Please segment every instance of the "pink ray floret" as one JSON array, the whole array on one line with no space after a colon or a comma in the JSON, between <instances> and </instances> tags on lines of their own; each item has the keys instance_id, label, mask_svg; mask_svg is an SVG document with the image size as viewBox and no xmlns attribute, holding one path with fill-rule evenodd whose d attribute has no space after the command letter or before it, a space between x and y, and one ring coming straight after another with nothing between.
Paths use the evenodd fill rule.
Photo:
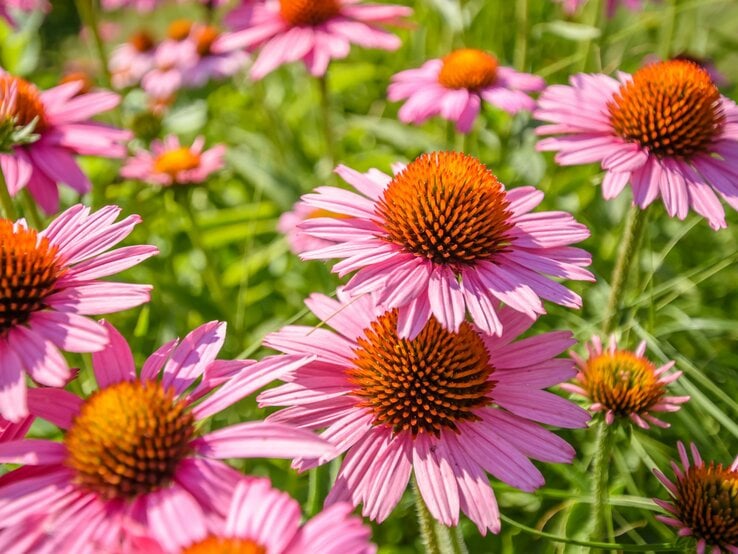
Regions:
<instances>
[{"instance_id":1,"label":"pink ray floret","mask_svg":"<svg viewBox=\"0 0 738 554\"><path fill-rule=\"evenodd\" d=\"M339 453L346 453L336 481L326 501L328 506L344 500L363 507L362 514L378 522L384 521L400 501L413 472L421 494L432 515L445 525L457 525L462 510L483 533L500 531L499 512L487 473L517 488L531 492L545 483L542 473L528 459L567 463L575 456L570 445L538 424L571 428L584 427L589 419L587 412L545 389L569 378L575 373L571 360L555 358L575 342L569 332L553 332L515 340L534 323L532 319L506 308L498 312L505 329L500 337L488 335L466 322L457 335L442 329L436 320L431 320L415 340L399 339L394 324L397 310L387 312L367 295L352 299L339 289L337 301L316 293L305 303L324 325L318 328L288 326L264 339L266 345L290 356L311 354L315 358L280 378L285 384L262 393L258 398L261 406L286 406L266 420L290 423L306 429L323 430L321 436L333 443ZM336 455L318 457L300 456L292 464L303 471L332 460Z\"/></svg>"},{"instance_id":2,"label":"pink ray floret","mask_svg":"<svg viewBox=\"0 0 738 554\"><path fill-rule=\"evenodd\" d=\"M458 131L462 133L470 132L484 101L511 114L535 109L535 100L528 94L542 90L545 86L544 80L537 76L516 71L510 67L498 66L496 60L485 52L472 49L461 49L453 52L445 58L428 60L420 68L403 71L394 75L388 90L388 98L392 101L405 101L398 114L400 120L406 123L421 124L432 116L439 115L445 119L454 122ZM444 79L446 69L450 77Z\"/></svg>"},{"instance_id":3,"label":"pink ray floret","mask_svg":"<svg viewBox=\"0 0 738 554\"><path fill-rule=\"evenodd\" d=\"M637 11L643 9L644 5L644 0L606 0L605 5L607 16L611 18L615 15L617 8L621 5L632 11ZM572 15L582 6L588 1L586 0L554 0L559 3L560 3L567 14Z\"/></svg>"},{"instance_id":4,"label":"pink ray floret","mask_svg":"<svg viewBox=\"0 0 738 554\"><path fill-rule=\"evenodd\" d=\"M706 70L696 63L680 58L648 65L632 75L619 73L617 79L601 74L578 74L570 78L570 85L552 85L541 95L535 117L549 123L536 129L539 135L557 135L539 142L538 150L557 152L555 159L561 165L599 163L605 172L602 184L603 197L613 199L630 183L635 204L644 209L660 196L670 216L684 219L691 209L707 219L711 227L716 230L726 226L725 213L718 196L732 207L738 210L738 106L720 94ZM672 106L680 106L672 115Z\"/></svg>"},{"instance_id":5,"label":"pink ray floret","mask_svg":"<svg viewBox=\"0 0 738 554\"><path fill-rule=\"evenodd\" d=\"M301 0L268 0L261 2L243 0L242 4L227 15L226 22L233 31L215 43L214 50L230 51L235 47L251 50L259 49L259 53L250 71L251 79L260 79L281 65L301 60L313 76L321 76L325 74L331 59L342 59L348 55L352 43L367 48L397 50L401 45L400 38L384 30L385 26L402 24L413 12L409 7L386 4L364 4L355 0L323 0L312 2Z\"/></svg>"},{"instance_id":6,"label":"pink ray floret","mask_svg":"<svg viewBox=\"0 0 738 554\"><path fill-rule=\"evenodd\" d=\"M523 187L507 190L481 162L462 153L441 152L422 155L392 178L376 170L363 174L341 165L335 171L360 193L324 186L303 197L304 204L346 217L309 218L300 227L312 237L334 241L335 245L303 253L303 259L343 258L332 270L342 276L355 271L345 290L352 294L375 293L378 302L389 308L399 308L399 323L401 336L414 337L431 317L436 317L446 329L457 330L469 312L476 325L486 332L500 335L504 327L498 315L500 302L533 318L545 312L541 298L572 308L581 307L581 297L548 276L578 280L594 280L592 274L584 268L590 264L590 254L570 245L589 237L589 231L568 213L559 211L531 212L543 199L543 193L532 187Z\"/></svg>"},{"instance_id":7,"label":"pink ray floret","mask_svg":"<svg viewBox=\"0 0 738 554\"><path fill-rule=\"evenodd\" d=\"M215 359L225 340L225 323L209 322L195 329L181 341L173 340L155 351L137 374L131 350L123 337L108 323L101 325L110 339L109 346L93 355L93 368L99 389L85 399L61 389L33 389L28 392L31 413L58 426L64 433L63 442L28 439L0 443L0 462L27 465L0 478L0 552L12 552L21 533L29 551L95 553L130 549L130 540L149 534L168 551L175 551L204 534L211 516L226 515L233 490L243 476L220 460L227 458L291 458L299 455L334 456L336 449L309 431L274 422L249 421L202 433L198 430L201 422L269 383L272 379L305 363L305 356L289 356L255 362L248 360L227 361Z\"/></svg>"},{"instance_id":8,"label":"pink ray floret","mask_svg":"<svg viewBox=\"0 0 738 554\"><path fill-rule=\"evenodd\" d=\"M130 234L140 218L134 215L115 223L121 209L116 206L107 206L93 213L87 207L77 205L60 214L43 232L28 229L23 221L14 223L0 219L0 260L4 269L0 279L0 368L0 415L15 422L27 414L25 373L38 383L50 387L62 387L73 376L60 350L72 352L94 352L103 349L108 341L107 331L86 316L112 313L141 305L149 300L151 286L99 280L129 268L159 252L156 247L144 245L108 250Z\"/></svg>"}]
</instances>

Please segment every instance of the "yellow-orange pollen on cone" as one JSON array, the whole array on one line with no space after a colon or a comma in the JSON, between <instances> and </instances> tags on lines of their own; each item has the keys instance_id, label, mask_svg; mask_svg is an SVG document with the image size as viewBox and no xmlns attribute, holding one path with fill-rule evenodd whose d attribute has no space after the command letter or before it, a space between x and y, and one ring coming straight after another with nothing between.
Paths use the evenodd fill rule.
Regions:
<instances>
[{"instance_id":1,"label":"yellow-orange pollen on cone","mask_svg":"<svg viewBox=\"0 0 738 554\"><path fill-rule=\"evenodd\" d=\"M31 83L19 77L3 73L0 77L0 119L0 126L3 122L2 119L10 118L15 126L20 127L28 126L35 121L34 132L42 131L47 125L45 112L39 90ZM15 88L15 94L13 98L13 88Z\"/></svg>"},{"instance_id":2,"label":"yellow-orange pollen on cone","mask_svg":"<svg viewBox=\"0 0 738 554\"><path fill-rule=\"evenodd\" d=\"M201 160L200 155L194 152L189 147L181 147L175 149L169 150L162 153L157 156L154 161L154 171L158 173L164 173L176 180L177 173L198 168Z\"/></svg>"},{"instance_id":3,"label":"yellow-orange pollen on cone","mask_svg":"<svg viewBox=\"0 0 738 554\"><path fill-rule=\"evenodd\" d=\"M694 537L705 540L711 546L736 546L738 542L738 471L711 462L709 465L691 466L685 473L683 478L676 481L676 494L674 500L674 505L677 511L676 517L691 529Z\"/></svg>"},{"instance_id":4,"label":"yellow-orange pollen on cone","mask_svg":"<svg viewBox=\"0 0 738 554\"><path fill-rule=\"evenodd\" d=\"M477 90L491 85L497 77L498 63L497 59L489 53L475 49L465 48L453 51L443 58L443 64L438 77L439 83L447 88Z\"/></svg>"},{"instance_id":5,"label":"yellow-orange pollen on cone","mask_svg":"<svg viewBox=\"0 0 738 554\"><path fill-rule=\"evenodd\" d=\"M128 42L137 52L144 53L153 50L156 44L154 39L148 31L141 29L129 37Z\"/></svg>"},{"instance_id":6,"label":"yellow-orange pollen on cone","mask_svg":"<svg viewBox=\"0 0 738 554\"><path fill-rule=\"evenodd\" d=\"M0 338L15 326L25 323L33 313L44 308L44 301L54 290L54 285L64 272L64 268L57 259L57 248L49 243L48 239L39 237L36 231L17 226L8 220L0 219Z\"/></svg>"},{"instance_id":7,"label":"yellow-orange pollen on cone","mask_svg":"<svg viewBox=\"0 0 738 554\"><path fill-rule=\"evenodd\" d=\"M611 410L616 416L627 417L632 414L643 414L659 402L666 392L666 388L655 373L656 367L648 360L629 351L617 350L613 352L604 352L589 359L586 363L586 367L582 372L583 377L581 385L587 392L592 402L601 404L606 411Z\"/></svg>"},{"instance_id":8,"label":"yellow-orange pollen on cone","mask_svg":"<svg viewBox=\"0 0 738 554\"><path fill-rule=\"evenodd\" d=\"M282 18L292 26L313 26L318 25L336 16L340 12L341 6L341 0L280 0L280 14Z\"/></svg>"},{"instance_id":9,"label":"yellow-orange pollen on cone","mask_svg":"<svg viewBox=\"0 0 738 554\"><path fill-rule=\"evenodd\" d=\"M219 36L219 32L214 26L205 26L197 30L195 37L197 54L202 57L210 55L211 53L212 46Z\"/></svg>"},{"instance_id":10,"label":"yellow-orange pollen on cone","mask_svg":"<svg viewBox=\"0 0 738 554\"><path fill-rule=\"evenodd\" d=\"M203 540L187 547L182 550L180 554L268 554L265 547L250 539L240 538L231 538L210 536Z\"/></svg>"},{"instance_id":11,"label":"yellow-orange pollen on cone","mask_svg":"<svg viewBox=\"0 0 738 554\"><path fill-rule=\"evenodd\" d=\"M171 22L167 30L167 36L171 39L180 42L186 39L190 33L193 25L193 21L186 19L179 19Z\"/></svg>"},{"instance_id":12,"label":"yellow-orange pollen on cone","mask_svg":"<svg viewBox=\"0 0 738 554\"><path fill-rule=\"evenodd\" d=\"M474 157L458 152L436 152L422 155L412 162L390 182L377 206L377 214L386 233L386 239L401 246L407 251L439 264L472 265L476 262L490 259L510 245L511 213L504 187L487 167Z\"/></svg>"},{"instance_id":13,"label":"yellow-orange pollen on cone","mask_svg":"<svg viewBox=\"0 0 738 554\"><path fill-rule=\"evenodd\" d=\"M411 340L397 338L397 310L392 310L377 318L357 341L352 368L347 371L347 377L354 388L352 394L360 399L359 405L373 411L375 425L389 426L395 433L408 432L415 436L424 432L438 437L443 429L458 431L458 422L479 420L474 411L491 403L490 394L495 384L490 378L494 371L485 346L481 338L468 323L463 323L458 334L443 329L436 319L431 319L417 337Z\"/></svg>"},{"instance_id":14,"label":"yellow-orange pollen on cone","mask_svg":"<svg viewBox=\"0 0 738 554\"><path fill-rule=\"evenodd\" d=\"M194 435L194 418L183 401L176 399L174 389L166 389L157 381L137 381L118 383L97 391L87 399L64 438L67 453L66 465L75 471L75 484L108 499L128 499L160 489L170 483L179 464L191 451L190 442Z\"/></svg>"},{"instance_id":15,"label":"yellow-orange pollen on cone","mask_svg":"<svg viewBox=\"0 0 738 554\"><path fill-rule=\"evenodd\" d=\"M724 124L725 116L720 104L720 94L706 70L692 61L675 59L649 65L635 72L630 81L622 85L608 105L610 120L616 134L627 141L637 143L658 157L676 157L688 159L694 155L706 151L713 140L720 132Z\"/></svg>"}]
</instances>

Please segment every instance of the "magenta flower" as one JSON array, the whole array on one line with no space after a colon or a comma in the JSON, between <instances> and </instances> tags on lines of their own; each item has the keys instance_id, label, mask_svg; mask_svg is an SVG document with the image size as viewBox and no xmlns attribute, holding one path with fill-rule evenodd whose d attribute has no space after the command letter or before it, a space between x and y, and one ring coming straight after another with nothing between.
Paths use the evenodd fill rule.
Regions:
<instances>
[{"instance_id":1,"label":"magenta flower","mask_svg":"<svg viewBox=\"0 0 738 554\"><path fill-rule=\"evenodd\" d=\"M681 470L675 462L671 463L675 478L674 483L657 469L653 471L672 496L671 502L653 499L656 504L668 512L669 516L657 515L657 519L677 529L679 537L690 536L696 540L696 550L698 554L703 554L708 551L717 554L721 552L738 553L738 496L735 491L738 486L738 456L728 468L711 461L707 466L703 461L695 445L691 443L690 448L694 464L690 464L689 457L683 443L679 442L677 446L682 464Z\"/></svg>"},{"instance_id":2,"label":"magenta flower","mask_svg":"<svg viewBox=\"0 0 738 554\"><path fill-rule=\"evenodd\" d=\"M210 518L207 533L175 552L179 554L193 554L207 552L215 552L287 554L374 554L377 548L369 542L371 530L358 518L351 515L351 506L346 503L336 504L326 509L302 525L300 505L287 494L272 488L268 480L264 479L249 478L240 480L233 491L226 518ZM164 549L156 543L143 538L138 541L136 551L148 554L169 554L174 551Z\"/></svg>"},{"instance_id":3,"label":"magenta flower","mask_svg":"<svg viewBox=\"0 0 738 554\"><path fill-rule=\"evenodd\" d=\"M594 412L603 412L606 424L613 424L616 419L627 418L643 429L648 429L650 423L663 428L668 428L669 424L655 417L652 412L677 412L683 403L689 400L690 396L668 396L666 386L674 382L682 375L681 371L667 373L674 365L673 361L657 367L645 357L646 342L642 341L634 351L619 349L615 337L611 335L609 345L605 349L599 337L594 336L587 345L589 357L585 360L572 351L571 355L579 368L576 378L576 384L564 384L560 388L584 397L592 402L590 410Z\"/></svg>"},{"instance_id":4,"label":"magenta flower","mask_svg":"<svg viewBox=\"0 0 738 554\"><path fill-rule=\"evenodd\" d=\"M81 194L90 190L91 184L74 159L76 154L121 158L127 153L124 143L132 137L130 132L90 121L89 117L114 108L121 98L112 92L102 91L80 94L83 83L76 81L63 84L42 92L29 82L0 70L0 153L0 165L11 196L27 186L31 194L42 209L49 214L57 212L59 204L58 183L65 183Z\"/></svg>"},{"instance_id":5,"label":"magenta flower","mask_svg":"<svg viewBox=\"0 0 738 554\"><path fill-rule=\"evenodd\" d=\"M108 342L107 331L85 316L111 313L135 307L148 301L151 286L98 280L129 268L159 252L156 247L147 245L126 247L103 253L129 235L140 220L139 216L130 216L119 222L113 223L121 210L116 206L107 206L94 213L84 206L76 205L59 216L41 233L26 227L24 223L0 219L0 301L0 389L0 415L11 421L17 421L27 414L25 373L40 384L53 387L63 387L72 374L59 349L72 352L93 352L101 350Z\"/></svg>"},{"instance_id":6,"label":"magenta flower","mask_svg":"<svg viewBox=\"0 0 738 554\"><path fill-rule=\"evenodd\" d=\"M481 50L465 48L454 51L442 59L430 59L420 68L403 71L393 76L388 91L388 98L392 101L407 100L398 113L400 120L406 123L420 124L432 116L440 114L444 119L455 122L458 132L468 133L480 111L482 99L512 114L522 110L533 110L535 102L527 93L542 90L545 86L543 79L534 75L518 72L508 67L500 67L495 57Z\"/></svg>"},{"instance_id":7,"label":"magenta flower","mask_svg":"<svg viewBox=\"0 0 738 554\"><path fill-rule=\"evenodd\" d=\"M236 48L260 49L260 53L250 71L252 79L260 79L281 65L301 60L315 77L324 75L331 59L345 58L348 54L352 43L363 47L396 50L402 44L398 37L385 31L384 26L402 24L403 20L412 14L412 10L406 6L362 4L356 0L267 0L263 3L244 0L241 5L227 15L226 22L235 32L223 36L213 47L214 51L230 51Z\"/></svg>"},{"instance_id":8,"label":"magenta flower","mask_svg":"<svg viewBox=\"0 0 738 554\"><path fill-rule=\"evenodd\" d=\"M215 360L225 340L225 323L211 322L194 329L182 342L172 341L159 348L145 363L137 377L132 354L124 338L110 324L104 324L111 343L103 350L92 355L93 366L99 389L84 399L62 389L32 389L29 393L30 412L59 426L64 432L62 442L29 439L0 443L0 462L27 465L0 478L0 551L6 551L18 532L32 541L32 551L65 552L102 552L127 543L135 536L150 534L168 550L174 550L205 535L210 514L225 514L232 491L243 476L219 460L229 458L321 456L334 454L334 448L310 432L278 423L246 422L202 434L199 423L270 382L280 372L275 365L288 372L305 362L303 357L267 358L260 362Z\"/></svg>"},{"instance_id":9,"label":"magenta flower","mask_svg":"<svg viewBox=\"0 0 738 554\"><path fill-rule=\"evenodd\" d=\"M332 269L341 276L357 271L345 289L352 294L374 293L385 308L399 308L400 336L414 338L434 315L445 329L458 331L468 311L476 325L486 332L500 335L504 326L496 313L500 301L532 318L545 312L540 298L573 308L581 307L581 297L543 274L579 280L593 280L592 274L583 268L590 264L590 254L569 245L589 237L589 231L566 212L528 213L542 201L544 194L531 187L522 187L508 191L479 160L463 153L438 152L422 155L392 178L385 174L380 182L376 172L364 175L341 165L335 171L363 194L358 194L334 187L321 187L303 197L305 204L350 218L310 218L300 227L312 237L335 241L335 245L304 253L303 259L345 258Z\"/></svg>"},{"instance_id":10,"label":"magenta flower","mask_svg":"<svg viewBox=\"0 0 738 554\"><path fill-rule=\"evenodd\" d=\"M683 60L668 60L641 68L634 75L620 74L618 80L602 75L579 74L570 79L571 86L553 85L540 96L536 118L552 123L539 127L538 133L560 135L540 141L539 150L557 151L556 160L562 166L598 162L606 172L602 184L603 195L607 199L617 196L629 182L632 186L635 203L643 209L661 195L668 214L684 220L690 208L706 218L714 230L726 226L725 214L716 192L734 209L738 209L738 171L735 166L738 159L738 108L735 103L721 95L705 70L697 64Z\"/></svg>"},{"instance_id":11,"label":"magenta flower","mask_svg":"<svg viewBox=\"0 0 738 554\"><path fill-rule=\"evenodd\" d=\"M220 144L204 150L204 137L197 137L191 146L181 146L178 137L169 134L163 141L153 141L150 152L144 150L140 151L133 157L129 159L121 169L121 174L124 178L141 180L148 183L165 186L202 183L213 173L221 169L224 163L225 146Z\"/></svg>"},{"instance_id":12,"label":"magenta flower","mask_svg":"<svg viewBox=\"0 0 738 554\"><path fill-rule=\"evenodd\" d=\"M156 43L152 36L145 30L140 30L132 35L127 42L115 48L110 56L109 66L112 82L115 87L120 89L138 84L143 76L154 67L154 55L156 48Z\"/></svg>"},{"instance_id":13,"label":"magenta flower","mask_svg":"<svg viewBox=\"0 0 738 554\"><path fill-rule=\"evenodd\" d=\"M566 442L536 423L572 428L584 426L589 419L588 413L565 399L544 390L574 375L572 360L556 357L575 342L569 332L552 332L514 342L517 337L531 326L534 320L507 308L498 313L505 329L500 337L487 335L465 321L456 333L445 330L435 318L430 319L412 341L397 336L397 310L386 311L372 300L371 294L352 299L339 290L339 302L315 293L306 303L313 313L333 329L290 326L265 338L265 345L290 355L314 355L298 369L280 377L286 384L262 393L258 398L261 406L289 406L269 417L268 421L291 423L307 429L324 429L322 436L333 443L339 453L347 453L326 504L347 500L356 505L363 503L363 514L380 523L390 514L404 492L413 470L421 493L433 516L445 525L457 525L460 509L476 524L481 533L500 531L499 511L485 471L515 487L529 492L543 485L544 477L528 458L552 462L571 462L575 452ZM302 456L292 464L300 470L310 469L337 456L333 454L320 457Z\"/></svg>"}]
</instances>

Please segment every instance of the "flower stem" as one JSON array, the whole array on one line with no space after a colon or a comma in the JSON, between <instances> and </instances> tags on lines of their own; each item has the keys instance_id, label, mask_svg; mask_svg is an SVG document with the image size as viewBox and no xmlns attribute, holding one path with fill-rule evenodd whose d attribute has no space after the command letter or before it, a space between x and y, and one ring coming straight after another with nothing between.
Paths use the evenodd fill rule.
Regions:
<instances>
[{"instance_id":1,"label":"flower stem","mask_svg":"<svg viewBox=\"0 0 738 554\"><path fill-rule=\"evenodd\" d=\"M334 133L330 98L326 73L317 78L319 87L321 111L322 126L327 156L330 158L331 169L335 168L338 158L339 158L336 139Z\"/></svg>"},{"instance_id":2,"label":"flower stem","mask_svg":"<svg viewBox=\"0 0 738 554\"><path fill-rule=\"evenodd\" d=\"M36 204L27 189L26 189L21 192L20 198L23 209L23 213L26 218L35 229L40 230L43 228L43 220L39 213Z\"/></svg>"},{"instance_id":3,"label":"flower stem","mask_svg":"<svg viewBox=\"0 0 738 554\"><path fill-rule=\"evenodd\" d=\"M329 467L325 464L312 469L309 474L308 491L308 496L306 508L306 516L311 517L317 514L321 508L322 492L324 487L326 474Z\"/></svg>"},{"instance_id":4,"label":"flower stem","mask_svg":"<svg viewBox=\"0 0 738 554\"><path fill-rule=\"evenodd\" d=\"M632 263L636 257L646 220L646 211L633 204L630 209L628 216L611 282L611 288L602 329L604 334L610 333L614 328L619 318L619 311Z\"/></svg>"},{"instance_id":5,"label":"flower stem","mask_svg":"<svg viewBox=\"0 0 738 554\"><path fill-rule=\"evenodd\" d=\"M11 197L10 196L2 170L0 168L0 204L5 218L12 220L17 220L17 213Z\"/></svg>"},{"instance_id":6,"label":"flower stem","mask_svg":"<svg viewBox=\"0 0 738 554\"><path fill-rule=\"evenodd\" d=\"M415 480L413 480L413 490L415 497L416 510L420 532L426 554L441 554L439 542L434 529L434 519L430 513L423 499Z\"/></svg>"},{"instance_id":7,"label":"flower stem","mask_svg":"<svg viewBox=\"0 0 738 554\"><path fill-rule=\"evenodd\" d=\"M527 44L529 39L528 34L528 0L516 0L515 5L516 32L515 39L514 62L515 68L519 71L526 71Z\"/></svg>"},{"instance_id":8,"label":"flower stem","mask_svg":"<svg viewBox=\"0 0 738 554\"><path fill-rule=\"evenodd\" d=\"M609 467L613 441L613 427L607 424L604 419L599 422L597 433L596 449L593 462L592 493L593 500L592 511L592 529L591 540L596 541L603 539L608 527L608 520L609 508L608 501L609 479Z\"/></svg>"},{"instance_id":9,"label":"flower stem","mask_svg":"<svg viewBox=\"0 0 738 554\"><path fill-rule=\"evenodd\" d=\"M80 18L85 26L87 26L92 35L94 45L98 60L101 66L101 74L103 78L103 83L107 89L112 88L111 79L105 47L100 30L97 0L76 0L76 5Z\"/></svg>"}]
</instances>

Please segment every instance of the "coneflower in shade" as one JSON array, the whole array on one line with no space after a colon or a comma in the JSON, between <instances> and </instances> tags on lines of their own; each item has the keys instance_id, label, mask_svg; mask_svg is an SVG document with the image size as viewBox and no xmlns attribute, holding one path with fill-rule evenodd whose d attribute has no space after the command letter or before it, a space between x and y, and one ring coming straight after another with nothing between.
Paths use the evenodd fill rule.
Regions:
<instances>
[{"instance_id":1,"label":"coneflower in shade","mask_svg":"<svg viewBox=\"0 0 738 554\"><path fill-rule=\"evenodd\" d=\"M672 396L668 394L667 385L674 382L682 375L682 371L668 372L674 365L673 360L658 367L645 357L646 342L642 341L634 351L620 349L614 336L610 337L606 349L597 335L587 344L588 358L584 359L574 352L570 353L579 368L575 384L564 384L560 388L584 397L592 402L590 410L594 412L603 412L606 423L612 424L618 419L627 418L643 429L649 429L649 423L666 429L669 424L655 417L653 413L678 411L683 403L689 400L690 396Z\"/></svg>"},{"instance_id":2,"label":"coneflower in shade","mask_svg":"<svg viewBox=\"0 0 738 554\"><path fill-rule=\"evenodd\" d=\"M219 553L248 554L375 554L376 548L370 541L371 530L357 517L351 515L352 507L347 503L339 503L325 509L308 521L301 524L301 512L299 504L287 494L273 488L266 479L247 478L238 482L233 492L225 518L211 518L207 531L190 543L175 551L167 550L143 537L135 546L137 551L149 554L200 554Z\"/></svg>"},{"instance_id":3,"label":"coneflower in shade","mask_svg":"<svg viewBox=\"0 0 738 554\"><path fill-rule=\"evenodd\" d=\"M169 135L161 141L156 140L151 143L151 151L142 150L126 161L120 172L121 176L128 179L134 179L161 186L181 185L202 183L213 173L221 169L224 163L225 146L220 144L206 150L204 137L197 137L191 146L182 146L177 136Z\"/></svg>"},{"instance_id":4,"label":"coneflower in shade","mask_svg":"<svg viewBox=\"0 0 738 554\"><path fill-rule=\"evenodd\" d=\"M629 182L632 186L634 202L643 209L660 196L669 215L684 219L690 208L706 218L713 229L726 227L725 214L716 192L734 209L738 209L738 169L738 108L734 102L722 96L704 68L690 61L674 59L648 65L632 75L621 73L617 80L605 75L578 74L570 78L571 86L553 85L541 95L535 117L551 124L538 127L537 132L543 135L560 135L540 141L538 150L557 151L556 161L563 166L599 162L606 172L602 184L603 195L607 199L617 196Z\"/></svg>"},{"instance_id":5,"label":"coneflower in shade","mask_svg":"<svg viewBox=\"0 0 738 554\"><path fill-rule=\"evenodd\" d=\"M108 342L107 331L86 316L112 313L148 302L151 286L99 280L129 268L159 252L156 247L145 245L125 247L106 252L130 234L140 218L134 215L115 223L120 210L117 206L107 206L93 213L86 207L77 205L64 212L41 232L26 227L24 223L0 219L0 368L0 415L12 421L17 421L28 413L26 399L26 372L35 382L52 387L63 387L71 376L70 370L59 349L74 352L93 352L101 350Z\"/></svg>"},{"instance_id":6,"label":"coneflower in shade","mask_svg":"<svg viewBox=\"0 0 738 554\"><path fill-rule=\"evenodd\" d=\"M324 75L331 59L345 58L349 54L351 43L367 48L395 50L401 46L400 38L384 30L386 26L402 24L413 12L409 7L385 4L364 4L356 0L267 0L263 2L245 1L226 16L226 23L234 32L224 36L213 45L213 51L230 51L236 48L261 49L250 71L252 79L260 79L281 65L301 60L315 77Z\"/></svg>"},{"instance_id":7,"label":"coneflower in shade","mask_svg":"<svg viewBox=\"0 0 738 554\"><path fill-rule=\"evenodd\" d=\"M420 124L435 115L441 115L444 119L455 122L458 132L468 133L480 111L482 100L510 113L514 114L522 110L533 110L536 102L527 93L541 91L545 86L544 79L534 75L518 72L511 68L500 66L496 58L483 50L464 48L452 52L443 58L429 60L419 68L403 71L393 76L388 91L388 98L392 101L407 100L398 113L400 120L406 123Z\"/></svg>"},{"instance_id":8,"label":"coneflower in shade","mask_svg":"<svg viewBox=\"0 0 738 554\"><path fill-rule=\"evenodd\" d=\"M679 441L678 448L682 469L675 462L671 463L675 478L673 482L657 469L653 471L672 496L671 501L653 499L655 503L668 512L668 516L657 515L656 518L670 526L677 528L679 536L689 536L695 538L697 553L711 552L715 554L722 552L738 553L738 456L728 468L714 462L705 465L694 443L690 445L693 463L690 464L689 456L683 444Z\"/></svg>"},{"instance_id":9,"label":"coneflower in shade","mask_svg":"<svg viewBox=\"0 0 738 554\"><path fill-rule=\"evenodd\" d=\"M30 82L0 70L0 165L11 197L27 186L30 193L42 209L49 214L57 212L59 204L58 183L66 184L82 195L90 190L91 184L73 158L77 154L120 158L127 154L124 142L131 138L131 132L90 121L90 117L113 108L121 101L118 95L108 91L97 91L79 95L84 83L76 81L63 84L41 92Z\"/></svg>"},{"instance_id":10,"label":"coneflower in shade","mask_svg":"<svg viewBox=\"0 0 738 554\"><path fill-rule=\"evenodd\" d=\"M184 68L183 80L185 85L192 87L199 87L205 85L211 78L216 80L230 77L242 70L248 61L248 57L241 49L233 48L229 51L225 50L215 51L214 44L224 34L214 26L197 24L193 27L190 37L195 49L196 55L191 66Z\"/></svg>"},{"instance_id":11,"label":"coneflower in shade","mask_svg":"<svg viewBox=\"0 0 738 554\"><path fill-rule=\"evenodd\" d=\"M244 422L202 434L200 423L268 383L277 375L303 364L304 356L255 361L225 361L215 359L225 340L225 323L211 322L198 327L180 342L173 340L154 352L137 375L131 350L123 337L109 324L104 324L111 344L91 357L98 389L85 399L61 389L33 389L28 392L31 412L63 429L62 442L30 439L0 443L0 462L27 465L0 478L0 551L7 551L19 533L34 540L32 551L96 553L127 545L131 538L146 532L171 551L204 536L209 517L226 512L231 493L242 475L220 460L227 458L289 458L299 455L318 456L335 454L333 447L310 432L278 423Z\"/></svg>"},{"instance_id":12,"label":"coneflower in shade","mask_svg":"<svg viewBox=\"0 0 738 554\"><path fill-rule=\"evenodd\" d=\"M340 453L347 452L326 505L349 500L355 505L363 504L363 514L379 522L387 518L402 496L413 471L424 500L433 516L445 525L457 525L461 509L483 533L500 531L500 520L496 501L486 473L524 491L533 491L544 483L544 477L528 458L550 462L571 462L575 452L566 442L537 424L573 428L585 426L590 415L570 402L543 389L566 380L575 373L571 359L555 358L575 342L569 332L551 332L515 341L534 321L510 308L498 312L505 331L498 337L481 332L472 324L464 322L456 334L445 329L432 317L413 340L403 339L397 333L397 310L386 311L374 303L371 294L352 299L339 290L337 301L316 293L305 302L313 313L333 329L289 326L267 337L264 344L288 355L315 355L315 359L279 378L287 383L262 393L258 398L261 406L288 406L266 419L323 431L321 436L332 442ZM334 459L334 454L317 458L302 456L292 464L302 471Z\"/></svg>"},{"instance_id":13,"label":"coneflower in shade","mask_svg":"<svg viewBox=\"0 0 738 554\"><path fill-rule=\"evenodd\" d=\"M153 68L156 48L156 42L150 32L145 29L141 29L130 36L126 42L116 47L110 55L109 66L112 83L115 88L122 88L137 85L145 74Z\"/></svg>"},{"instance_id":14,"label":"coneflower in shade","mask_svg":"<svg viewBox=\"0 0 738 554\"><path fill-rule=\"evenodd\" d=\"M476 325L486 332L500 334L504 327L497 314L500 301L532 318L544 313L541 298L575 309L581 305L580 297L547 275L579 280L593 280L592 274L584 268L591 263L589 253L569 245L589 237L589 230L567 213L558 211L530 213L543 199L543 193L532 187L521 187L507 191L490 170L474 157L454 152L437 152L421 155L393 177L385 175L379 180L377 170L365 175L342 165L335 171L362 194L333 187L322 187L302 198L310 206L350 217L310 218L300 226L310 236L335 241L336 245L304 253L303 259L345 258L332 268L341 276L357 271L345 289L352 294L374 293L383 306L399 309L398 322L401 336L414 338L433 315L446 330L458 331L468 311Z\"/></svg>"}]
</instances>

